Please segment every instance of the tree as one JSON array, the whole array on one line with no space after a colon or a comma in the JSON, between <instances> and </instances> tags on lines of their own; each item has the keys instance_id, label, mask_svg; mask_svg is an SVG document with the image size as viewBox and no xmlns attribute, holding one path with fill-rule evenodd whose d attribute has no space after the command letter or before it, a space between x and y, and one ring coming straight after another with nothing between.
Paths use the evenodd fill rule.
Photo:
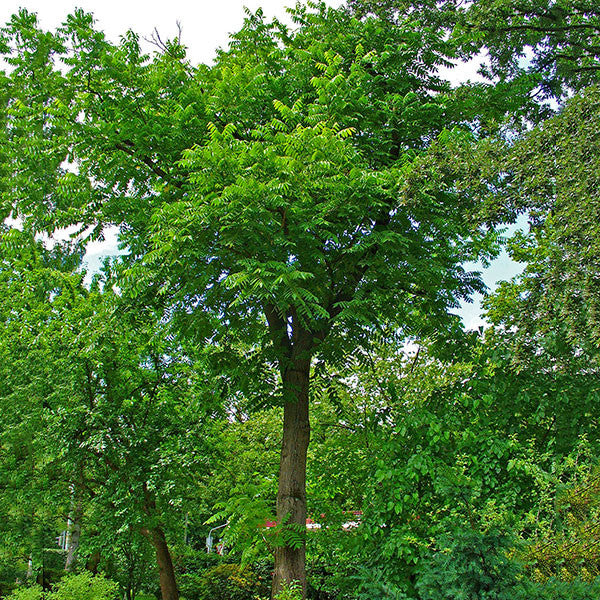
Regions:
<instances>
[{"instance_id":1,"label":"tree","mask_svg":"<svg viewBox=\"0 0 600 600\"><path fill-rule=\"evenodd\" d=\"M542 97L564 98L571 89L580 90L598 81L600 69L600 10L594 0L538 0L520 5L503 0L491 3L477 1L460 11L458 31L463 34L475 31L477 40L488 49L491 61L491 72L498 76L517 76L523 73L532 73L536 76Z\"/></svg>"},{"instance_id":2,"label":"tree","mask_svg":"<svg viewBox=\"0 0 600 600\"><path fill-rule=\"evenodd\" d=\"M48 585L62 559L46 550L56 545L56 538L65 528L71 495L69 488L70 475L43 434L48 428L48 406L69 393L72 373L65 356L63 342L68 343L68 338L56 337L51 347L44 343L47 334L59 331L59 308L72 300L72 290L81 282L81 275L73 276L57 268L60 261L60 253L46 251L27 236L4 228L0 232L0 326L2 333L0 344L0 402L2 417L0 425L0 485L2 489L2 515L4 547L2 559L12 565L15 580L38 580L41 585ZM54 303L49 300L54 293L57 297ZM58 294L58 290L65 290L65 295Z\"/></svg>"},{"instance_id":3,"label":"tree","mask_svg":"<svg viewBox=\"0 0 600 600\"><path fill-rule=\"evenodd\" d=\"M511 253L516 260L527 263L523 275L503 284L488 303L488 314L495 323L516 331L522 358L527 354L530 361L538 353L538 360L555 362L560 368L597 376L598 351L600 347L600 326L598 318L600 307L597 276L599 268L598 219L600 212L600 167L597 128L600 94L597 86L592 86L571 99L556 116L546 121L516 144L510 156L514 179L507 193L509 202L529 207L531 226L530 234L518 234L511 243Z\"/></svg>"},{"instance_id":4,"label":"tree","mask_svg":"<svg viewBox=\"0 0 600 600\"><path fill-rule=\"evenodd\" d=\"M130 32L114 47L92 28L92 17L76 11L55 34L39 31L34 16L21 11L4 31L14 69L5 84L9 112L7 174L4 183L5 210L23 218L27 227L49 229L74 223L92 227L92 239L109 223L120 224L122 242L129 248L130 280L140 303L161 294L169 305L168 318L183 333L223 351L241 339L278 368L284 414L276 516L286 528L275 554L274 595L284 583L298 580L305 589L304 552L306 455L310 437L309 410L310 371L314 356L341 357L382 323L394 323L402 337L451 328L455 323L446 310L482 286L477 274L464 271L463 261L491 254L496 235L480 221L481 195L454 188L454 173L436 166L435 156L465 152L478 143L478 124L502 118L502 109L480 111L468 88L455 92L435 74L438 66L447 62L448 48L442 34L405 20L393 26L376 18L355 19L344 9L330 9L321 4L291 11L297 27L293 32L276 21L267 24L260 13L251 16L213 66L190 67L182 46L172 41L151 58L141 52L137 36ZM477 88L475 99L489 92Z\"/></svg>"},{"instance_id":5,"label":"tree","mask_svg":"<svg viewBox=\"0 0 600 600\"><path fill-rule=\"evenodd\" d=\"M65 569L71 571L78 556L139 543L142 535L155 551L163 599L172 600L178 596L173 563L167 537L182 520L199 480L207 474L207 448L203 427L214 408L200 371L182 346L164 335L150 305L142 312L124 304L109 273L89 290L82 284L83 275L61 271L49 252L25 234L4 231L4 246L14 250L4 253L0 278L3 375L0 402L3 409L2 438L6 458L1 472L12 466L15 473L4 481L15 505L11 513L30 509L33 517L50 512L54 528L60 533L68 519L72 525ZM30 502L22 502L23 486Z\"/></svg>"},{"instance_id":6,"label":"tree","mask_svg":"<svg viewBox=\"0 0 600 600\"><path fill-rule=\"evenodd\" d=\"M478 0L466 3L459 0L349 0L349 5L357 15L375 14L392 23L410 16L429 26L444 29L449 33L459 55L469 60L478 49L484 49L487 55L483 71L491 78L510 79L529 78L536 103L541 99L568 97L569 91L582 89L598 81L600 73L600 12L595 0L534 0L517 4L508 0L497 0L493 2Z\"/></svg>"}]
</instances>

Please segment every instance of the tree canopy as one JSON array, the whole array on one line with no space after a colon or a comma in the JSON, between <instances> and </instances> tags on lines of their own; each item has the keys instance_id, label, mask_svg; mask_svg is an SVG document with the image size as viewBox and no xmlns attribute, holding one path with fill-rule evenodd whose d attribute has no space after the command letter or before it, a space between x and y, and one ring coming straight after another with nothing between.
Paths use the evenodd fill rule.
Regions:
<instances>
[{"instance_id":1,"label":"tree canopy","mask_svg":"<svg viewBox=\"0 0 600 600\"><path fill-rule=\"evenodd\" d=\"M306 593L307 519L312 508L338 528L308 543L309 565L338 594L410 594L425 599L487 592L492 571L501 579L495 594L547 593L518 583L526 576L502 551L519 552L516 540L541 533L531 515L549 515L556 469L575 487L571 457L585 447L588 466L597 451L597 267L597 87L597 10L584 4L537 3L371 2L356 0L337 8L314 2L289 10L293 26L252 13L211 65L191 65L179 38L148 54L138 34L128 31L116 45L95 28L93 16L76 9L55 32L42 31L34 14L21 10L2 31L2 51L10 68L0 78L2 111L0 162L1 217L16 219L22 231L3 226L0 272L2 452L9 457L0 474L9 493L0 503L10 522L42 523L46 532L68 523L66 571L108 564L105 547L122 545L127 595L136 595L144 537L156 555L162 600L179 599L178 568L189 591L194 580L174 539L188 546L188 529L227 529L230 541L246 546L242 561L260 556L262 544L274 555L272 598ZM485 289L479 272L465 265L495 258L503 242L498 224L513 222L518 212L527 212L532 228L509 243L514 257L528 263L523 275L502 286L486 303L495 327L480 339L464 333L452 308ZM123 254L86 285L79 267L85 246L116 225ZM487 83L450 85L441 70L484 49L488 52ZM365 551L339 534L348 513L360 514ZM360 583L355 591L326 574L339 555ZM229 590L232 578L254 578L244 564L212 573ZM33 569L36 529L32 525L19 550ZM48 250L38 237L74 229L70 239ZM424 349L409 361L401 346L415 339ZM363 556L367 574L346 564L352 553ZM273 466L273 441L281 442L278 477ZM555 111L539 100L572 98ZM470 553L470 546L491 557L488 564ZM212 584L208 569L201 579L207 590Z\"/></svg>"}]
</instances>

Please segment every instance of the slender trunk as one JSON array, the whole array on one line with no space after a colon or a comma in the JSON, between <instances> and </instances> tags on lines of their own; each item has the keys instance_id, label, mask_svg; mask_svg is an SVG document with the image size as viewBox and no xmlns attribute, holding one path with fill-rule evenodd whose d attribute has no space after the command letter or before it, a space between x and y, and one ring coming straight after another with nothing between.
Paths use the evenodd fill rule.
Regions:
<instances>
[{"instance_id":1,"label":"slender trunk","mask_svg":"<svg viewBox=\"0 0 600 600\"><path fill-rule=\"evenodd\" d=\"M69 525L69 529L67 535L67 554L65 562L65 571L69 572L73 570L77 558L76 554L79 547L79 544L81 532L81 522L83 514L83 508L82 504L79 500L75 505Z\"/></svg>"},{"instance_id":2,"label":"slender trunk","mask_svg":"<svg viewBox=\"0 0 600 600\"><path fill-rule=\"evenodd\" d=\"M296 581L302 588L302 597L306 598L305 543L307 507L306 502L306 470L307 452L310 438L309 401L310 357L303 357L294 359L283 372L284 406L284 417L277 501L277 521L284 524L282 544L275 549L275 564L271 596L273 599L284 585Z\"/></svg>"},{"instance_id":3,"label":"slender trunk","mask_svg":"<svg viewBox=\"0 0 600 600\"><path fill-rule=\"evenodd\" d=\"M163 530L159 527L153 527L155 528L142 530L151 543L155 550L159 574L159 578L162 600L179 600L179 593L176 581L175 573L170 553Z\"/></svg>"},{"instance_id":4,"label":"slender trunk","mask_svg":"<svg viewBox=\"0 0 600 600\"><path fill-rule=\"evenodd\" d=\"M179 594L172 560L164 532L160 526L155 526L151 528L143 528L142 533L150 542L155 550L159 575L159 580L161 591L162 600L179 600ZM146 483L143 484L144 502L144 510L149 518L154 518L156 514L156 501L153 494L150 492Z\"/></svg>"}]
</instances>

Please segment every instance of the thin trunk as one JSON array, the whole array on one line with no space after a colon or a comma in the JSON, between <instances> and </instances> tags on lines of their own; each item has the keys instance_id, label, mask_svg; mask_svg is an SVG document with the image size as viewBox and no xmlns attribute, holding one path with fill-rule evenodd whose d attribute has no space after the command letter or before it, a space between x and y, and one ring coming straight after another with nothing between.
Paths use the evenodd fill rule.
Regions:
<instances>
[{"instance_id":1,"label":"thin trunk","mask_svg":"<svg viewBox=\"0 0 600 600\"><path fill-rule=\"evenodd\" d=\"M149 528L143 528L142 533L151 543L155 550L159 575L159 580L161 591L162 600L179 600L179 594L172 560L164 532L159 526ZM146 483L143 484L144 502L144 510L149 518L155 517L156 511L156 502L154 496L149 490Z\"/></svg>"},{"instance_id":2,"label":"thin trunk","mask_svg":"<svg viewBox=\"0 0 600 600\"><path fill-rule=\"evenodd\" d=\"M69 530L67 534L67 554L65 562L65 571L69 572L73 570L76 561L81 532L81 524L83 513L83 508L82 504L79 500L75 505L69 525Z\"/></svg>"},{"instance_id":3,"label":"thin trunk","mask_svg":"<svg viewBox=\"0 0 600 600\"><path fill-rule=\"evenodd\" d=\"M310 438L309 403L310 358L305 356L291 362L283 372L284 410L283 436L280 461L279 482L277 500L277 519L279 523L284 523L283 544L275 549L275 564L271 597L275 597L285 584L298 582L302 589L302 597L306 598L305 543L307 507L306 502L306 470L307 452Z\"/></svg>"},{"instance_id":4,"label":"thin trunk","mask_svg":"<svg viewBox=\"0 0 600 600\"><path fill-rule=\"evenodd\" d=\"M155 550L157 561L162 600L179 600L179 593L176 581L175 573L170 553L163 530L159 527L153 527L155 528L142 530L151 543Z\"/></svg>"}]
</instances>

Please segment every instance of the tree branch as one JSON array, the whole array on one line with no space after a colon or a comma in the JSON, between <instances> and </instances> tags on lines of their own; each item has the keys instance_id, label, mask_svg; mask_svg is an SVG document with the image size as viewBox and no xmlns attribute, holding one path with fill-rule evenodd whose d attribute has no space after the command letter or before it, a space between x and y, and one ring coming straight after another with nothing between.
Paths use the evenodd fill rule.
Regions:
<instances>
[{"instance_id":1,"label":"tree branch","mask_svg":"<svg viewBox=\"0 0 600 600\"><path fill-rule=\"evenodd\" d=\"M135 145L129 141L115 143L115 148L142 162L153 172L159 177L179 189L183 188L182 183L175 180L161 167L148 156L139 156L135 151Z\"/></svg>"}]
</instances>

